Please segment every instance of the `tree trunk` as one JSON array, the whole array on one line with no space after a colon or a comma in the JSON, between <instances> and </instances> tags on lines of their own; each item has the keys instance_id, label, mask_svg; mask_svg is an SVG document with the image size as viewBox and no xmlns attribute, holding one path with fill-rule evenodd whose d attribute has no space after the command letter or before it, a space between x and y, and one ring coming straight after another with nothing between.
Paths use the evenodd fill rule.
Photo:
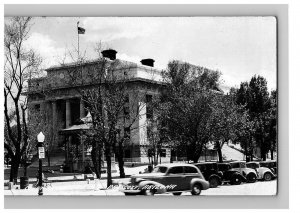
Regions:
<instances>
[{"instance_id":1,"label":"tree trunk","mask_svg":"<svg viewBox=\"0 0 300 213\"><path fill-rule=\"evenodd\" d=\"M107 186L108 188L111 184L112 185L111 167L111 149L109 144L106 144L105 149L105 154L107 165Z\"/></svg>"},{"instance_id":2,"label":"tree trunk","mask_svg":"<svg viewBox=\"0 0 300 213\"><path fill-rule=\"evenodd\" d=\"M118 149L118 164L119 168L120 178L125 178L124 164L123 153L123 145L122 141L120 141Z\"/></svg>"},{"instance_id":3,"label":"tree trunk","mask_svg":"<svg viewBox=\"0 0 300 213\"><path fill-rule=\"evenodd\" d=\"M275 159L274 158L273 148L272 150L271 148L271 160Z\"/></svg>"},{"instance_id":4,"label":"tree trunk","mask_svg":"<svg viewBox=\"0 0 300 213\"><path fill-rule=\"evenodd\" d=\"M219 162L222 163L223 161L222 155L222 151L219 147L217 150L218 154Z\"/></svg>"},{"instance_id":5,"label":"tree trunk","mask_svg":"<svg viewBox=\"0 0 300 213\"><path fill-rule=\"evenodd\" d=\"M47 150L47 155L48 167L52 166L51 165L50 153L51 152Z\"/></svg>"},{"instance_id":6,"label":"tree trunk","mask_svg":"<svg viewBox=\"0 0 300 213\"><path fill-rule=\"evenodd\" d=\"M15 159L17 157L13 157L12 160L11 164L10 177L10 182L14 182L15 178L16 180L18 176L18 172L20 161L21 160Z\"/></svg>"},{"instance_id":7,"label":"tree trunk","mask_svg":"<svg viewBox=\"0 0 300 213\"><path fill-rule=\"evenodd\" d=\"M223 162L222 153L220 142L218 142L220 141L216 142L216 146L218 155L219 161L221 164Z\"/></svg>"},{"instance_id":8,"label":"tree trunk","mask_svg":"<svg viewBox=\"0 0 300 213\"><path fill-rule=\"evenodd\" d=\"M98 158L102 158L98 156L99 154L99 146L96 141L94 141L92 146L91 155L92 160L94 168L94 170L98 179L99 178L101 177L101 170L99 170L99 162ZM100 166L101 168L101 164L100 162Z\"/></svg>"},{"instance_id":9,"label":"tree trunk","mask_svg":"<svg viewBox=\"0 0 300 213\"><path fill-rule=\"evenodd\" d=\"M25 161L24 170L23 176L26 177L27 177L27 169L28 167Z\"/></svg>"}]
</instances>

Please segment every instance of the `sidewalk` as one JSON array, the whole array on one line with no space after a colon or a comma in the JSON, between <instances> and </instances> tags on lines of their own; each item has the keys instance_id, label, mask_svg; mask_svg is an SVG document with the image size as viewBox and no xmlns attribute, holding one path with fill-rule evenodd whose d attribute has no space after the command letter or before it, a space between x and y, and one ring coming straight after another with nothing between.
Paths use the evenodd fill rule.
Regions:
<instances>
[{"instance_id":1,"label":"sidewalk","mask_svg":"<svg viewBox=\"0 0 300 213\"><path fill-rule=\"evenodd\" d=\"M52 177L48 177L48 180L51 181L52 184L63 186L65 182L70 182L71 185L73 185L77 183L78 181L80 185L80 182L84 183L88 181L83 177L85 176L84 174L80 174L80 175L60 176ZM126 176L126 178L130 177L130 176L135 174L139 174L139 172L143 172L147 167L148 166L140 166L138 167L126 167L124 168ZM31 190L32 186L32 184L36 183L36 178L29 178L29 184L28 190ZM120 175L118 171L117 173L112 173L112 178L115 179L119 179L119 177ZM100 180L105 182L106 184L107 174L101 174L101 178ZM87 175L90 176L91 182L92 182L95 177L91 176L93 175ZM20 186L19 184L20 182L18 179L18 183L17 187L19 188ZM19 190L17 191L25 191L23 190L17 189ZM3 181L6 182L8 182L8 180ZM4 190L7 191L11 191L9 190ZM32 188L35 189L37 188Z\"/></svg>"},{"instance_id":2,"label":"sidewalk","mask_svg":"<svg viewBox=\"0 0 300 213\"><path fill-rule=\"evenodd\" d=\"M102 195L102 196L111 195L123 195L119 190L118 186L113 187L115 188L110 189L106 189L106 180L102 179L101 180L83 181L70 181L65 183L57 182L52 183L51 186L43 187L43 196L52 195L93 195L97 196ZM27 189L20 189L4 190L4 195L9 196L38 196L38 191L39 189L30 184ZM127 181L130 179L126 178L128 179L122 179L122 181ZM116 180L121 182L121 179Z\"/></svg>"}]
</instances>

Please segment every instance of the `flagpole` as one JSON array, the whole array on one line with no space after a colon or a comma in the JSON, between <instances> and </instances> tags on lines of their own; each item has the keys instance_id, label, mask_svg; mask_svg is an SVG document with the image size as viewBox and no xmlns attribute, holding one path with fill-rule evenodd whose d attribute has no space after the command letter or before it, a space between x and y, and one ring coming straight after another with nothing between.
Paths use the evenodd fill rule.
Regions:
<instances>
[{"instance_id":1,"label":"flagpole","mask_svg":"<svg viewBox=\"0 0 300 213\"><path fill-rule=\"evenodd\" d=\"M77 23L77 27L78 41L78 62L79 60L79 31L78 33L79 20Z\"/></svg>"}]
</instances>

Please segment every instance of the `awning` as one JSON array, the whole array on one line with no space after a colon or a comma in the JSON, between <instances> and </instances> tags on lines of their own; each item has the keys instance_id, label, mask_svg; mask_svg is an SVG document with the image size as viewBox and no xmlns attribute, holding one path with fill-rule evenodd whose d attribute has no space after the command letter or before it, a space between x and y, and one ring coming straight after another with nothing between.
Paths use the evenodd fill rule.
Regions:
<instances>
[{"instance_id":1,"label":"awning","mask_svg":"<svg viewBox=\"0 0 300 213\"><path fill-rule=\"evenodd\" d=\"M77 133L81 131L89 130L91 128L92 124L92 117L90 113L88 112L87 116L81 119L80 120L77 125L72 125L72 126L65 129L60 130L59 133L60 134L64 135L65 134L70 134Z\"/></svg>"},{"instance_id":2,"label":"awning","mask_svg":"<svg viewBox=\"0 0 300 213\"><path fill-rule=\"evenodd\" d=\"M70 134L82 131L89 130L92 124L91 123L87 123L87 124L74 125L68 128L60 130L59 133L62 134Z\"/></svg>"}]
</instances>

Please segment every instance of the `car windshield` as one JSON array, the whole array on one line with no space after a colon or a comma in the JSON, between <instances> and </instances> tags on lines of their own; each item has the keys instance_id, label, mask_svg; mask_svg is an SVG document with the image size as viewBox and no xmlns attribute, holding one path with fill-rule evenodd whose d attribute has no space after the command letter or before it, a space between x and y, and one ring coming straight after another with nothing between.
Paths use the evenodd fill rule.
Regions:
<instances>
[{"instance_id":1,"label":"car windshield","mask_svg":"<svg viewBox=\"0 0 300 213\"><path fill-rule=\"evenodd\" d=\"M246 163L242 162L240 164L241 169L242 168L246 168Z\"/></svg>"},{"instance_id":2,"label":"car windshield","mask_svg":"<svg viewBox=\"0 0 300 213\"><path fill-rule=\"evenodd\" d=\"M254 169L259 168L259 164L255 163L250 163L246 165L249 169L250 168Z\"/></svg>"},{"instance_id":3,"label":"car windshield","mask_svg":"<svg viewBox=\"0 0 300 213\"><path fill-rule=\"evenodd\" d=\"M152 172L153 173L165 173L167 171L167 167L163 166L158 166L154 168Z\"/></svg>"},{"instance_id":4,"label":"car windshield","mask_svg":"<svg viewBox=\"0 0 300 213\"><path fill-rule=\"evenodd\" d=\"M261 162L260 165L262 167L268 167L268 163Z\"/></svg>"}]
</instances>

